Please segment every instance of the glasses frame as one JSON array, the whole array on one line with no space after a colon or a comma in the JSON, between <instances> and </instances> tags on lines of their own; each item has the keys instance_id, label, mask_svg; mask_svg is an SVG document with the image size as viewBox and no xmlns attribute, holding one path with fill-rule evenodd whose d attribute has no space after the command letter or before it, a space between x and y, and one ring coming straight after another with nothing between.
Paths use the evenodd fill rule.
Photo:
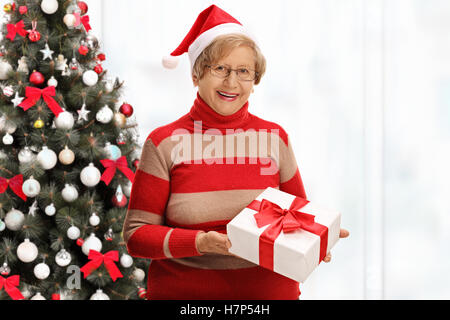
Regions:
<instances>
[{"instance_id":1,"label":"glasses frame","mask_svg":"<svg viewBox=\"0 0 450 320\"><path fill-rule=\"evenodd\" d=\"M207 65L205 66L209 68L211 74L216 77L223 79L225 79L229 77L231 73L231 71L234 71L236 74L236 76L239 81L243 81L247 82L254 81L256 80L258 76L258 72L257 71L252 69L246 68L245 69L252 71L256 74L255 75L253 79L242 79L239 77L238 70L242 69L243 68L234 69L227 67L223 65L217 64L213 64L215 65ZM224 77L218 76L220 75L215 74L212 68L217 66L221 66L225 68L227 71L227 75Z\"/></svg>"}]
</instances>

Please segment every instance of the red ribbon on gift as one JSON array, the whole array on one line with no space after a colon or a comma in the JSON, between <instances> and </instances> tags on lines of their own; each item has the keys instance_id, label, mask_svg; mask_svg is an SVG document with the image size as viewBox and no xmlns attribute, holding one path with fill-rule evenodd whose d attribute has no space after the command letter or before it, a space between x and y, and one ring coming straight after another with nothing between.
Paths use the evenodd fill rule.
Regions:
<instances>
[{"instance_id":1,"label":"red ribbon on gift","mask_svg":"<svg viewBox=\"0 0 450 320\"><path fill-rule=\"evenodd\" d=\"M95 270L103 263L108 271L113 281L116 281L117 277L118 278L124 277L123 276L120 271L117 267L114 262L119 260L118 251L110 251L104 254L104 255L97 251L91 249L89 252L88 259L92 261L90 261L80 269L84 274L84 279L88 276Z\"/></svg>"},{"instance_id":2,"label":"red ribbon on gift","mask_svg":"<svg viewBox=\"0 0 450 320\"><path fill-rule=\"evenodd\" d=\"M89 23L89 17L90 16L86 15L80 18L81 22L83 25L86 31L87 32L88 32L92 29Z\"/></svg>"},{"instance_id":3,"label":"red ribbon on gift","mask_svg":"<svg viewBox=\"0 0 450 320\"><path fill-rule=\"evenodd\" d=\"M25 298L17 287L19 286L19 281L20 277L19 275L15 275L7 278L2 278L4 277L0 276L0 290L5 289L6 293L14 300L20 300Z\"/></svg>"},{"instance_id":4,"label":"red ribbon on gift","mask_svg":"<svg viewBox=\"0 0 450 320\"><path fill-rule=\"evenodd\" d=\"M60 294L54 293L53 295L52 293L51 300L62 300L60 298Z\"/></svg>"},{"instance_id":5,"label":"red ribbon on gift","mask_svg":"<svg viewBox=\"0 0 450 320\"><path fill-rule=\"evenodd\" d=\"M14 41L14 39L17 33L23 37L24 37L27 35L27 31L23 28L25 27L23 20L20 21L14 25L15 24L7 24L7 29L8 33L6 37L7 38L11 40L9 41Z\"/></svg>"},{"instance_id":6,"label":"red ribbon on gift","mask_svg":"<svg viewBox=\"0 0 450 320\"><path fill-rule=\"evenodd\" d=\"M276 239L281 232L289 233L301 229L311 232L320 236L320 245L319 264L326 255L326 251L328 243L328 228L313 221L316 216L298 211L310 202L304 198L296 197L288 209L284 209L266 199L261 201L255 200L250 203L247 207L259 212L253 215L259 228L269 225L260 236L259 241L259 265L273 271L274 261L274 243Z\"/></svg>"},{"instance_id":7,"label":"red ribbon on gift","mask_svg":"<svg viewBox=\"0 0 450 320\"><path fill-rule=\"evenodd\" d=\"M23 200L26 201L27 199L26 195L23 193L22 188L23 182L23 178L22 174L20 174L10 179L5 179L7 178L0 177L0 193L4 193L7 189L8 187L18 196Z\"/></svg>"},{"instance_id":8,"label":"red ribbon on gift","mask_svg":"<svg viewBox=\"0 0 450 320\"><path fill-rule=\"evenodd\" d=\"M126 176L132 183L134 179L134 173L129 167L128 169L128 164L125 156L123 156L116 160L107 159L99 160L106 169L102 175L101 180L105 182L106 185L109 185L116 172L117 169L124 173L125 177Z\"/></svg>"},{"instance_id":9,"label":"red ribbon on gift","mask_svg":"<svg viewBox=\"0 0 450 320\"><path fill-rule=\"evenodd\" d=\"M56 91L54 86L50 86L44 89L41 89L33 87L26 87L26 91L25 94L27 99L20 103L19 106L23 108L24 112L35 105L41 97L42 97L51 111L57 116L64 110L59 105L52 97L56 96Z\"/></svg>"}]
</instances>

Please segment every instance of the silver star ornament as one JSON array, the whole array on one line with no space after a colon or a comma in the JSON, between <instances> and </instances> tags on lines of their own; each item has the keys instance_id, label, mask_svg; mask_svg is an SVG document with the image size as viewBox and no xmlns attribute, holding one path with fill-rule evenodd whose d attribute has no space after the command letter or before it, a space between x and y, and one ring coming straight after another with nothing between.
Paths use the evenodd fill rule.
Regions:
<instances>
[{"instance_id":1,"label":"silver star ornament","mask_svg":"<svg viewBox=\"0 0 450 320\"><path fill-rule=\"evenodd\" d=\"M79 110L77 110L79 116L78 119L78 123L82 122L84 119L84 121L88 121L88 114L92 111L87 110L86 108L86 104L83 104L81 109Z\"/></svg>"},{"instance_id":2,"label":"silver star ornament","mask_svg":"<svg viewBox=\"0 0 450 320\"><path fill-rule=\"evenodd\" d=\"M18 106L24 99L24 98L19 96L18 92L15 93L15 98L12 100L11 101L14 105L14 107L18 107Z\"/></svg>"},{"instance_id":3,"label":"silver star ornament","mask_svg":"<svg viewBox=\"0 0 450 320\"><path fill-rule=\"evenodd\" d=\"M44 56L43 59L44 60L48 59L52 60L53 59L52 54L55 52L53 51L49 48L48 43L46 43L45 47L46 48L39 51L42 52Z\"/></svg>"}]
</instances>

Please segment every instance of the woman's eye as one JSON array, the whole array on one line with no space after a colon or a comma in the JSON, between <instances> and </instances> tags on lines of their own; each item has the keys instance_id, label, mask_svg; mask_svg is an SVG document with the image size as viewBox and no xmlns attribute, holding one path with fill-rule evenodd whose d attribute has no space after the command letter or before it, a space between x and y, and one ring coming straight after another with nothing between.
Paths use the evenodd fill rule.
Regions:
<instances>
[{"instance_id":1,"label":"woman's eye","mask_svg":"<svg viewBox=\"0 0 450 320\"><path fill-rule=\"evenodd\" d=\"M218 71L224 71L225 69L225 67L223 66L217 66L216 69Z\"/></svg>"},{"instance_id":2,"label":"woman's eye","mask_svg":"<svg viewBox=\"0 0 450 320\"><path fill-rule=\"evenodd\" d=\"M246 69L239 69L239 73L243 74L247 74L250 72Z\"/></svg>"}]
</instances>

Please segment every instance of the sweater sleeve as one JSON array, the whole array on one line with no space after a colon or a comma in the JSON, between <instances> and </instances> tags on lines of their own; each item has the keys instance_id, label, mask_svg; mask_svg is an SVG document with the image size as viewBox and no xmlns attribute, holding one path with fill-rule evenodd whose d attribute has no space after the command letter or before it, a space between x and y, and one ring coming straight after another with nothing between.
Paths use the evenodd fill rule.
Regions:
<instances>
[{"instance_id":1,"label":"sweater sleeve","mask_svg":"<svg viewBox=\"0 0 450 320\"><path fill-rule=\"evenodd\" d=\"M128 208L123 227L123 237L127 245L128 252L133 256L141 258L157 259L178 258L201 255L198 251L196 245L196 236L202 231L180 228L174 228L164 225L166 207L170 194L170 181L169 166L162 152L153 141L150 134L143 147L141 156L132 187Z\"/></svg>"},{"instance_id":2,"label":"sweater sleeve","mask_svg":"<svg viewBox=\"0 0 450 320\"><path fill-rule=\"evenodd\" d=\"M287 145L283 143L283 147L279 149L281 150L280 159L280 190L306 199L307 198L301 176L300 174L291 142L290 137L286 134Z\"/></svg>"}]
</instances>

